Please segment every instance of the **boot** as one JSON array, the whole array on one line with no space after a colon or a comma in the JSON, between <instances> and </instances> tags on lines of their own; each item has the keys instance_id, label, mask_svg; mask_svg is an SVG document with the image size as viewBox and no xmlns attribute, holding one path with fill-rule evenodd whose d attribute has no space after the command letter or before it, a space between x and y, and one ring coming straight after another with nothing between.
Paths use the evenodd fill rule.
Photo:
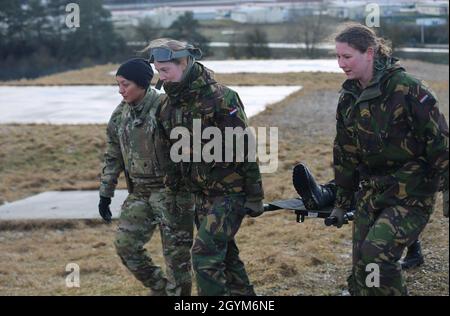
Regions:
<instances>
[{"instance_id":1,"label":"boot","mask_svg":"<svg viewBox=\"0 0 450 316\"><path fill-rule=\"evenodd\" d=\"M424 260L421 249L421 245L419 240L416 240L415 242L408 247L408 249L407 253L405 257L400 263L403 270L407 270L408 269L417 267L423 264Z\"/></svg>"},{"instance_id":2,"label":"boot","mask_svg":"<svg viewBox=\"0 0 450 316\"><path fill-rule=\"evenodd\" d=\"M149 287L149 291L147 295L150 296L168 296L167 293L167 289L166 291L168 281L167 280L166 278L162 278L162 279L159 285L159 288Z\"/></svg>"},{"instance_id":3,"label":"boot","mask_svg":"<svg viewBox=\"0 0 450 316\"><path fill-rule=\"evenodd\" d=\"M311 173L308 169L304 164L300 163L294 167L293 172L293 184L295 189L302 199L306 209L311 210L318 210L323 208L327 206L333 206L336 196L336 186L333 180L327 184L323 185L318 185L315 180Z\"/></svg>"},{"instance_id":4,"label":"boot","mask_svg":"<svg viewBox=\"0 0 450 316\"><path fill-rule=\"evenodd\" d=\"M166 292L165 288L159 289L154 289L150 288L148 294L148 296L167 296L167 292Z\"/></svg>"}]
</instances>

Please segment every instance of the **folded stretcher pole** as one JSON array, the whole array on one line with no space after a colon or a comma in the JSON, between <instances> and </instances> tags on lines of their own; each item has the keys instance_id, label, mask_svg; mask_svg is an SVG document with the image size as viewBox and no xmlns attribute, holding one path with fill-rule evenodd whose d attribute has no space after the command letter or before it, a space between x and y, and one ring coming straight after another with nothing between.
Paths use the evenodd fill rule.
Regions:
<instances>
[{"instance_id":1,"label":"folded stretcher pole","mask_svg":"<svg viewBox=\"0 0 450 316\"><path fill-rule=\"evenodd\" d=\"M304 222L306 217L313 218L324 218L324 222L326 226L330 226L335 224L338 218L334 217L330 217L332 211L332 207L328 207L318 210L307 210L304 205L302 199L298 198L293 198L295 199L279 200L264 204L264 212L268 212L273 211L284 209L289 210L293 210L297 217L297 222ZM344 218L346 223L353 220L354 216L354 211L350 211L346 213Z\"/></svg>"}]
</instances>

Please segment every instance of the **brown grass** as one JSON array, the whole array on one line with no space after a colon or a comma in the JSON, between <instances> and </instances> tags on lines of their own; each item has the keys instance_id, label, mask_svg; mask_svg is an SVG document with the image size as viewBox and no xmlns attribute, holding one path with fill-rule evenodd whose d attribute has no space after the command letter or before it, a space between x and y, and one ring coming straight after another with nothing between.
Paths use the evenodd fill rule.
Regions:
<instances>
[{"instance_id":1,"label":"brown grass","mask_svg":"<svg viewBox=\"0 0 450 316\"><path fill-rule=\"evenodd\" d=\"M104 125L64 126L42 125L0 125L0 174L1 178L0 189L0 201L10 201L19 199L35 193L51 190L97 189L102 156L104 151L106 138Z\"/></svg>"},{"instance_id":2,"label":"brown grass","mask_svg":"<svg viewBox=\"0 0 450 316\"><path fill-rule=\"evenodd\" d=\"M116 85L115 77L109 73L116 70L119 65L115 64L108 64L77 70L69 71L52 75L40 77L36 79L27 79L8 81L0 81L0 86L42 86L65 85ZM339 83L343 78L343 74L333 74L317 72L318 73L301 73L269 74L251 74L247 73L233 74L216 74L216 79L220 82L227 85L301 85L305 82L313 81L323 83L323 87L327 83ZM158 74L156 74L152 81L153 85L157 82Z\"/></svg>"},{"instance_id":3,"label":"brown grass","mask_svg":"<svg viewBox=\"0 0 450 316\"><path fill-rule=\"evenodd\" d=\"M4 221L0 223L0 295L145 295L146 291L123 266L115 253L113 242L117 222L107 226L98 220L80 221L56 220L52 221ZM340 295L346 284L351 262L351 226L347 225L341 229L324 227L322 220L310 219L301 224L296 223L294 214L287 211L276 211L257 218L245 218L237 237L242 259L259 295ZM43 191L76 188L94 189L98 187L98 178L105 139L105 125L64 126L40 125L0 125L0 199L11 201ZM280 127L279 152L279 167L276 174L264 174L263 179L267 201L297 196L291 184L291 168L299 161L306 162L321 183L332 178L332 130L325 127L333 123L334 94L340 86L333 75L310 75L301 77L305 89L293 95L252 119L251 124L257 126L276 126ZM406 273L408 287L412 295L448 295L448 265L449 243L448 220L442 217L442 202L439 197L433 216L422 237L426 265ZM72 262L79 264L81 271L81 288L69 288L65 287L66 265ZM448 117L448 81L434 82L432 86L438 94ZM156 263L163 265L160 237L157 233L147 246ZM310 123L310 118L319 124L319 128ZM253 81L256 77L249 76L246 80ZM124 187L123 178L119 186Z\"/></svg>"}]
</instances>

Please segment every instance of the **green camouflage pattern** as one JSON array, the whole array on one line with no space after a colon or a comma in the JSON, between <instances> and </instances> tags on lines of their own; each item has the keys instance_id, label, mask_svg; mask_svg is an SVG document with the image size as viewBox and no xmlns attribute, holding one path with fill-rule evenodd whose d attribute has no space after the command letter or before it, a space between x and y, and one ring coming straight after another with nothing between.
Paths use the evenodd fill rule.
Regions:
<instances>
[{"instance_id":1,"label":"green camouflage pattern","mask_svg":"<svg viewBox=\"0 0 450 316\"><path fill-rule=\"evenodd\" d=\"M191 295L192 284L191 279L190 249L192 245L194 205L192 195L185 192L179 193L167 193L165 189L154 190L150 193L141 191L138 185L138 192L130 194L123 204L118 226L115 243L116 250L123 263L134 276L144 285L160 295L178 296L180 295L187 296ZM151 238L157 227L160 231L166 266L166 274L153 261L144 246Z\"/></svg>"},{"instance_id":2,"label":"green camouflage pattern","mask_svg":"<svg viewBox=\"0 0 450 316\"><path fill-rule=\"evenodd\" d=\"M399 260L404 249L416 240L428 221L435 201L435 194L439 189L448 190L448 124L439 110L438 102L435 95L428 86L404 71L395 58L378 58L374 65L374 78L365 89L361 89L355 80L348 80L344 82L337 110L337 133L334 144L334 159L335 179L337 187L335 207L350 209L356 191L356 209L353 227L353 270L349 286L354 295L406 295L407 291L402 278ZM366 279L369 272L365 268L372 263L378 264L380 272L380 287L367 287Z\"/></svg>"},{"instance_id":3,"label":"green camouflage pattern","mask_svg":"<svg viewBox=\"0 0 450 316\"><path fill-rule=\"evenodd\" d=\"M243 264L239 257L239 251L234 238L246 213L244 204L247 199L263 200L263 193L258 162L249 162L247 151L244 161L238 162L236 158L236 143L233 143L233 160L226 163L224 155L221 161L205 162L202 157L200 162L193 162L194 152L193 140L194 136L194 119L201 119L201 132L210 127L218 127L224 136L226 127L245 129L248 125L243 105L236 92L216 82L211 71L195 62L184 80L179 83L165 83L164 88L168 97L160 112L161 120L168 143L173 144L179 140L170 139L171 130L177 127L187 127L191 141L189 149L190 161L170 164L166 170L165 184L171 189L185 187L196 194L195 208L197 232L191 253L194 273L196 277L199 295L254 295L253 287L251 286ZM222 154L225 155L226 142L222 138ZM202 139L200 151L205 144Z\"/></svg>"},{"instance_id":4,"label":"green camouflage pattern","mask_svg":"<svg viewBox=\"0 0 450 316\"><path fill-rule=\"evenodd\" d=\"M223 138L222 162L217 161L207 162L203 160L199 162L193 162L193 146L191 146L191 162L184 162L170 165L166 173L166 183L169 187L188 186L191 191L208 195L216 195L220 194L244 192L262 200L263 196L260 171L257 162L249 162L246 154L244 162L237 162L234 156L232 162L225 162L225 127L240 127L244 129L248 126L247 119L242 102L236 92L216 82L211 71L196 61L185 80L180 83L165 83L164 88L168 96L161 109L161 120L168 141L172 144L178 140L170 140L170 133L174 127L185 127L189 130L192 144L193 130L193 119L201 120L202 131L209 127L216 127L221 130ZM201 150L208 140L202 140ZM235 146L232 152L236 153Z\"/></svg>"},{"instance_id":5,"label":"green camouflage pattern","mask_svg":"<svg viewBox=\"0 0 450 316\"><path fill-rule=\"evenodd\" d=\"M238 296L245 295L249 296L256 295L247 275L244 264L239 257L239 251L234 238L246 213L244 206L246 196L242 193L213 198L204 196L196 196L196 222L198 231L192 249L192 261L198 289L198 294L202 296Z\"/></svg>"},{"instance_id":6,"label":"green camouflage pattern","mask_svg":"<svg viewBox=\"0 0 450 316\"><path fill-rule=\"evenodd\" d=\"M430 213L421 208L397 206L384 209L380 211L373 212L367 204L373 192L369 190L363 190L357 193L357 209L355 213L353 229L353 267L349 287L354 296L377 296L408 295L399 261L405 248L418 239L430 217ZM366 267L372 263L378 264L379 270L379 286L370 286L366 282L371 270L366 271Z\"/></svg>"},{"instance_id":7,"label":"green camouflage pattern","mask_svg":"<svg viewBox=\"0 0 450 316\"><path fill-rule=\"evenodd\" d=\"M101 174L100 195L107 197L113 197L119 175L122 171L126 170L133 183L141 183L153 187L159 188L163 187L163 172L164 164L168 158L168 151L163 140L160 135L160 131L157 119L157 112L162 101L162 97L155 90L149 89L143 100L139 104L131 105L124 101L120 103L113 113L107 127L107 146L104 158L104 166Z\"/></svg>"},{"instance_id":8,"label":"green camouflage pattern","mask_svg":"<svg viewBox=\"0 0 450 316\"><path fill-rule=\"evenodd\" d=\"M348 80L344 83L337 110L337 134L334 144L334 155L335 177L338 188L335 206L345 209L349 208L353 195L361 181L371 187L377 187L377 193L370 197L370 207L377 209L400 205L432 209L432 197L438 189L441 176L443 180L442 190L448 190L448 166L449 158L448 125L443 115L439 110L438 102L433 92L422 82L413 77L397 64L395 59L377 59L374 78L367 88L362 91L354 80Z\"/></svg>"}]
</instances>

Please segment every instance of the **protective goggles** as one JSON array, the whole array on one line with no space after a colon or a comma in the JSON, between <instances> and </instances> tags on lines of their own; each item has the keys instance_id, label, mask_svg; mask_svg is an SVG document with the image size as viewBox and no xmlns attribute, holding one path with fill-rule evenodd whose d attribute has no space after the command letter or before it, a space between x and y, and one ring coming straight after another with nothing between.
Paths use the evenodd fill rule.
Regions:
<instances>
[{"instance_id":1,"label":"protective goggles","mask_svg":"<svg viewBox=\"0 0 450 316\"><path fill-rule=\"evenodd\" d=\"M152 64L154 61L161 62L166 62L184 57L190 56L196 59L200 59L202 55L200 49L195 48L189 49L185 49L177 51L172 51L171 49L163 47L156 47L151 49L150 54L150 58L149 60Z\"/></svg>"}]
</instances>

